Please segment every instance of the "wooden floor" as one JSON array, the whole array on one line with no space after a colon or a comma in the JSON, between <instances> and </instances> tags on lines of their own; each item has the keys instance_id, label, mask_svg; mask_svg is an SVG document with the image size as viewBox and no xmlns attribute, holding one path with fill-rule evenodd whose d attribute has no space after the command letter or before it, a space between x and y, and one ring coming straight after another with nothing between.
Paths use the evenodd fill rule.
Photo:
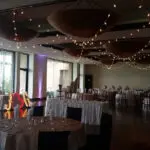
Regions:
<instances>
[{"instance_id":1,"label":"wooden floor","mask_svg":"<svg viewBox=\"0 0 150 150\"><path fill-rule=\"evenodd\" d=\"M129 109L114 109L112 110L113 118L113 129L111 145L111 150L150 150L150 112L148 111L136 110L132 108Z\"/></svg>"}]
</instances>

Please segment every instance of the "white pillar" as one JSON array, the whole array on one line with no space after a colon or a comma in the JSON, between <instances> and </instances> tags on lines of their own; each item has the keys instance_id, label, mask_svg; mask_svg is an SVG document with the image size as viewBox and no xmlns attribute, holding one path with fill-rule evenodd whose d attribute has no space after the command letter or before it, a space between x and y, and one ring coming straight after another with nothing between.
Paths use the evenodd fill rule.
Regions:
<instances>
[{"instance_id":1,"label":"white pillar","mask_svg":"<svg viewBox=\"0 0 150 150\"><path fill-rule=\"evenodd\" d=\"M78 75L78 64L77 63L73 63L73 81L75 81Z\"/></svg>"},{"instance_id":2,"label":"white pillar","mask_svg":"<svg viewBox=\"0 0 150 150\"><path fill-rule=\"evenodd\" d=\"M29 57L29 67L28 80L28 94L30 98L34 98L33 95L33 88L34 74L34 54L30 54Z\"/></svg>"},{"instance_id":3,"label":"white pillar","mask_svg":"<svg viewBox=\"0 0 150 150\"><path fill-rule=\"evenodd\" d=\"M33 97L36 98L41 98L46 97L46 87L47 71L47 57L43 55L39 55L37 53L34 57L34 71L33 86Z\"/></svg>"},{"instance_id":4,"label":"white pillar","mask_svg":"<svg viewBox=\"0 0 150 150\"><path fill-rule=\"evenodd\" d=\"M19 94L20 90L20 56L19 52L15 52L15 83L13 84L15 84L14 88L14 92L18 92Z\"/></svg>"},{"instance_id":5,"label":"white pillar","mask_svg":"<svg viewBox=\"0 0 150 150\"><path fill-rule=\"evenodd\" d=\"M84 92L84 64L80 64L80 83L79 87L81 90L81 92Z\"/></svg>"}]
</instances>

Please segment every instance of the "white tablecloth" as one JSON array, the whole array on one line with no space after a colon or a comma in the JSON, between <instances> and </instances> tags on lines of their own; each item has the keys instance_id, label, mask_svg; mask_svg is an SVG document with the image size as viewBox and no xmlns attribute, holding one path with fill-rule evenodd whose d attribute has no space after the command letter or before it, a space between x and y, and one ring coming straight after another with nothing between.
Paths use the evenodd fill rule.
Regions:
<instances>
[{"instance_id":1,"label":"white tablecloth","mask_svg":"<svg viewBox=\"0 0 150 150\"><path fill-rule=\"evenodd\" d=\"M65 100L51 99L47 99L46 104L45 110L45 114L47 117L50 113L51 114L56 117L66 117L67 115L67 107L79 108L83 108L82 109L81 123L93 125L99 125L100 123L102 112L104 102L92 101L85 101L69 100Z\"/></svg>"},{"instance_id":2,"label":"white tablecloth","mask_svg":"<svg viewBox=\"0 0 150 150\"><path fill-rule=\"evenodd\" d=\"M38 117L33 120L34 125L30 126L32 125L29 126L28 122L26 119L22 119L14 126L12 123L12 121L6 120L2 120L0 123L0 150L37 150L38 148L38 137L39 131L53 131L51 132L60 131L69 131L71 132L68 138L68 149L71 150L79 150L77 149L85 145L86 141L86 138L83 127L80 123L80 122L74 120L68 119L57 118L53 118L53 120L49 120L49 118L45 118L46 120L48 120L43 123L41 123L41 118L43 118L45 117ZM35 123L36 120L36 125Z\"/></svg>"}]
</instances>

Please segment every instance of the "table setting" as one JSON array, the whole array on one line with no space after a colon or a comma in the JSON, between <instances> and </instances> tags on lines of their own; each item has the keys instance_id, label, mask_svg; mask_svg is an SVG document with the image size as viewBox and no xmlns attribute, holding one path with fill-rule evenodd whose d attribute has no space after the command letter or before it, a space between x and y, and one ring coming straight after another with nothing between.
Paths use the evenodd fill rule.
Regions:
<instances>
[{"instance_id":1,"label":"table setting","mask_svg":"<svg viewBox=\"0 0 150 150\"><path fill-rule=\"evenodd\" d=\"M86 141L86 137L84 133L84 129L81 123L77 121L71 119L54 117L49 116L51 117L32 117L31 119L23 118L7 120L4 119L0 121L0 150L29 150L38 149L38 136L39 132L43 131L46 132L54 132L69 131L71 132L68 139L68 149L71 150L76 150L80 147L84 146L84 145Z\"/></svg>"}]
</instances>

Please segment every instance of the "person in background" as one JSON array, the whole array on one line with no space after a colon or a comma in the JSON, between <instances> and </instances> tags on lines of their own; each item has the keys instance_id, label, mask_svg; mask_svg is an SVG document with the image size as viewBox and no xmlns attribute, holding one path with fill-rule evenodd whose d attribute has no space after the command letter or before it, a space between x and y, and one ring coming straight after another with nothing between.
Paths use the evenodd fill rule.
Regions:
<instances>
[{"instance_id":1,"label":"person in background","mask_svg":"<svg viewBox=\"0 0 150 150\"><path fill-rule=\"evenodd\" d=\"M115 92L116 90L116 88L113 84L111 89L113 89L111 91Z\"/></svg>"}]
</instances>

